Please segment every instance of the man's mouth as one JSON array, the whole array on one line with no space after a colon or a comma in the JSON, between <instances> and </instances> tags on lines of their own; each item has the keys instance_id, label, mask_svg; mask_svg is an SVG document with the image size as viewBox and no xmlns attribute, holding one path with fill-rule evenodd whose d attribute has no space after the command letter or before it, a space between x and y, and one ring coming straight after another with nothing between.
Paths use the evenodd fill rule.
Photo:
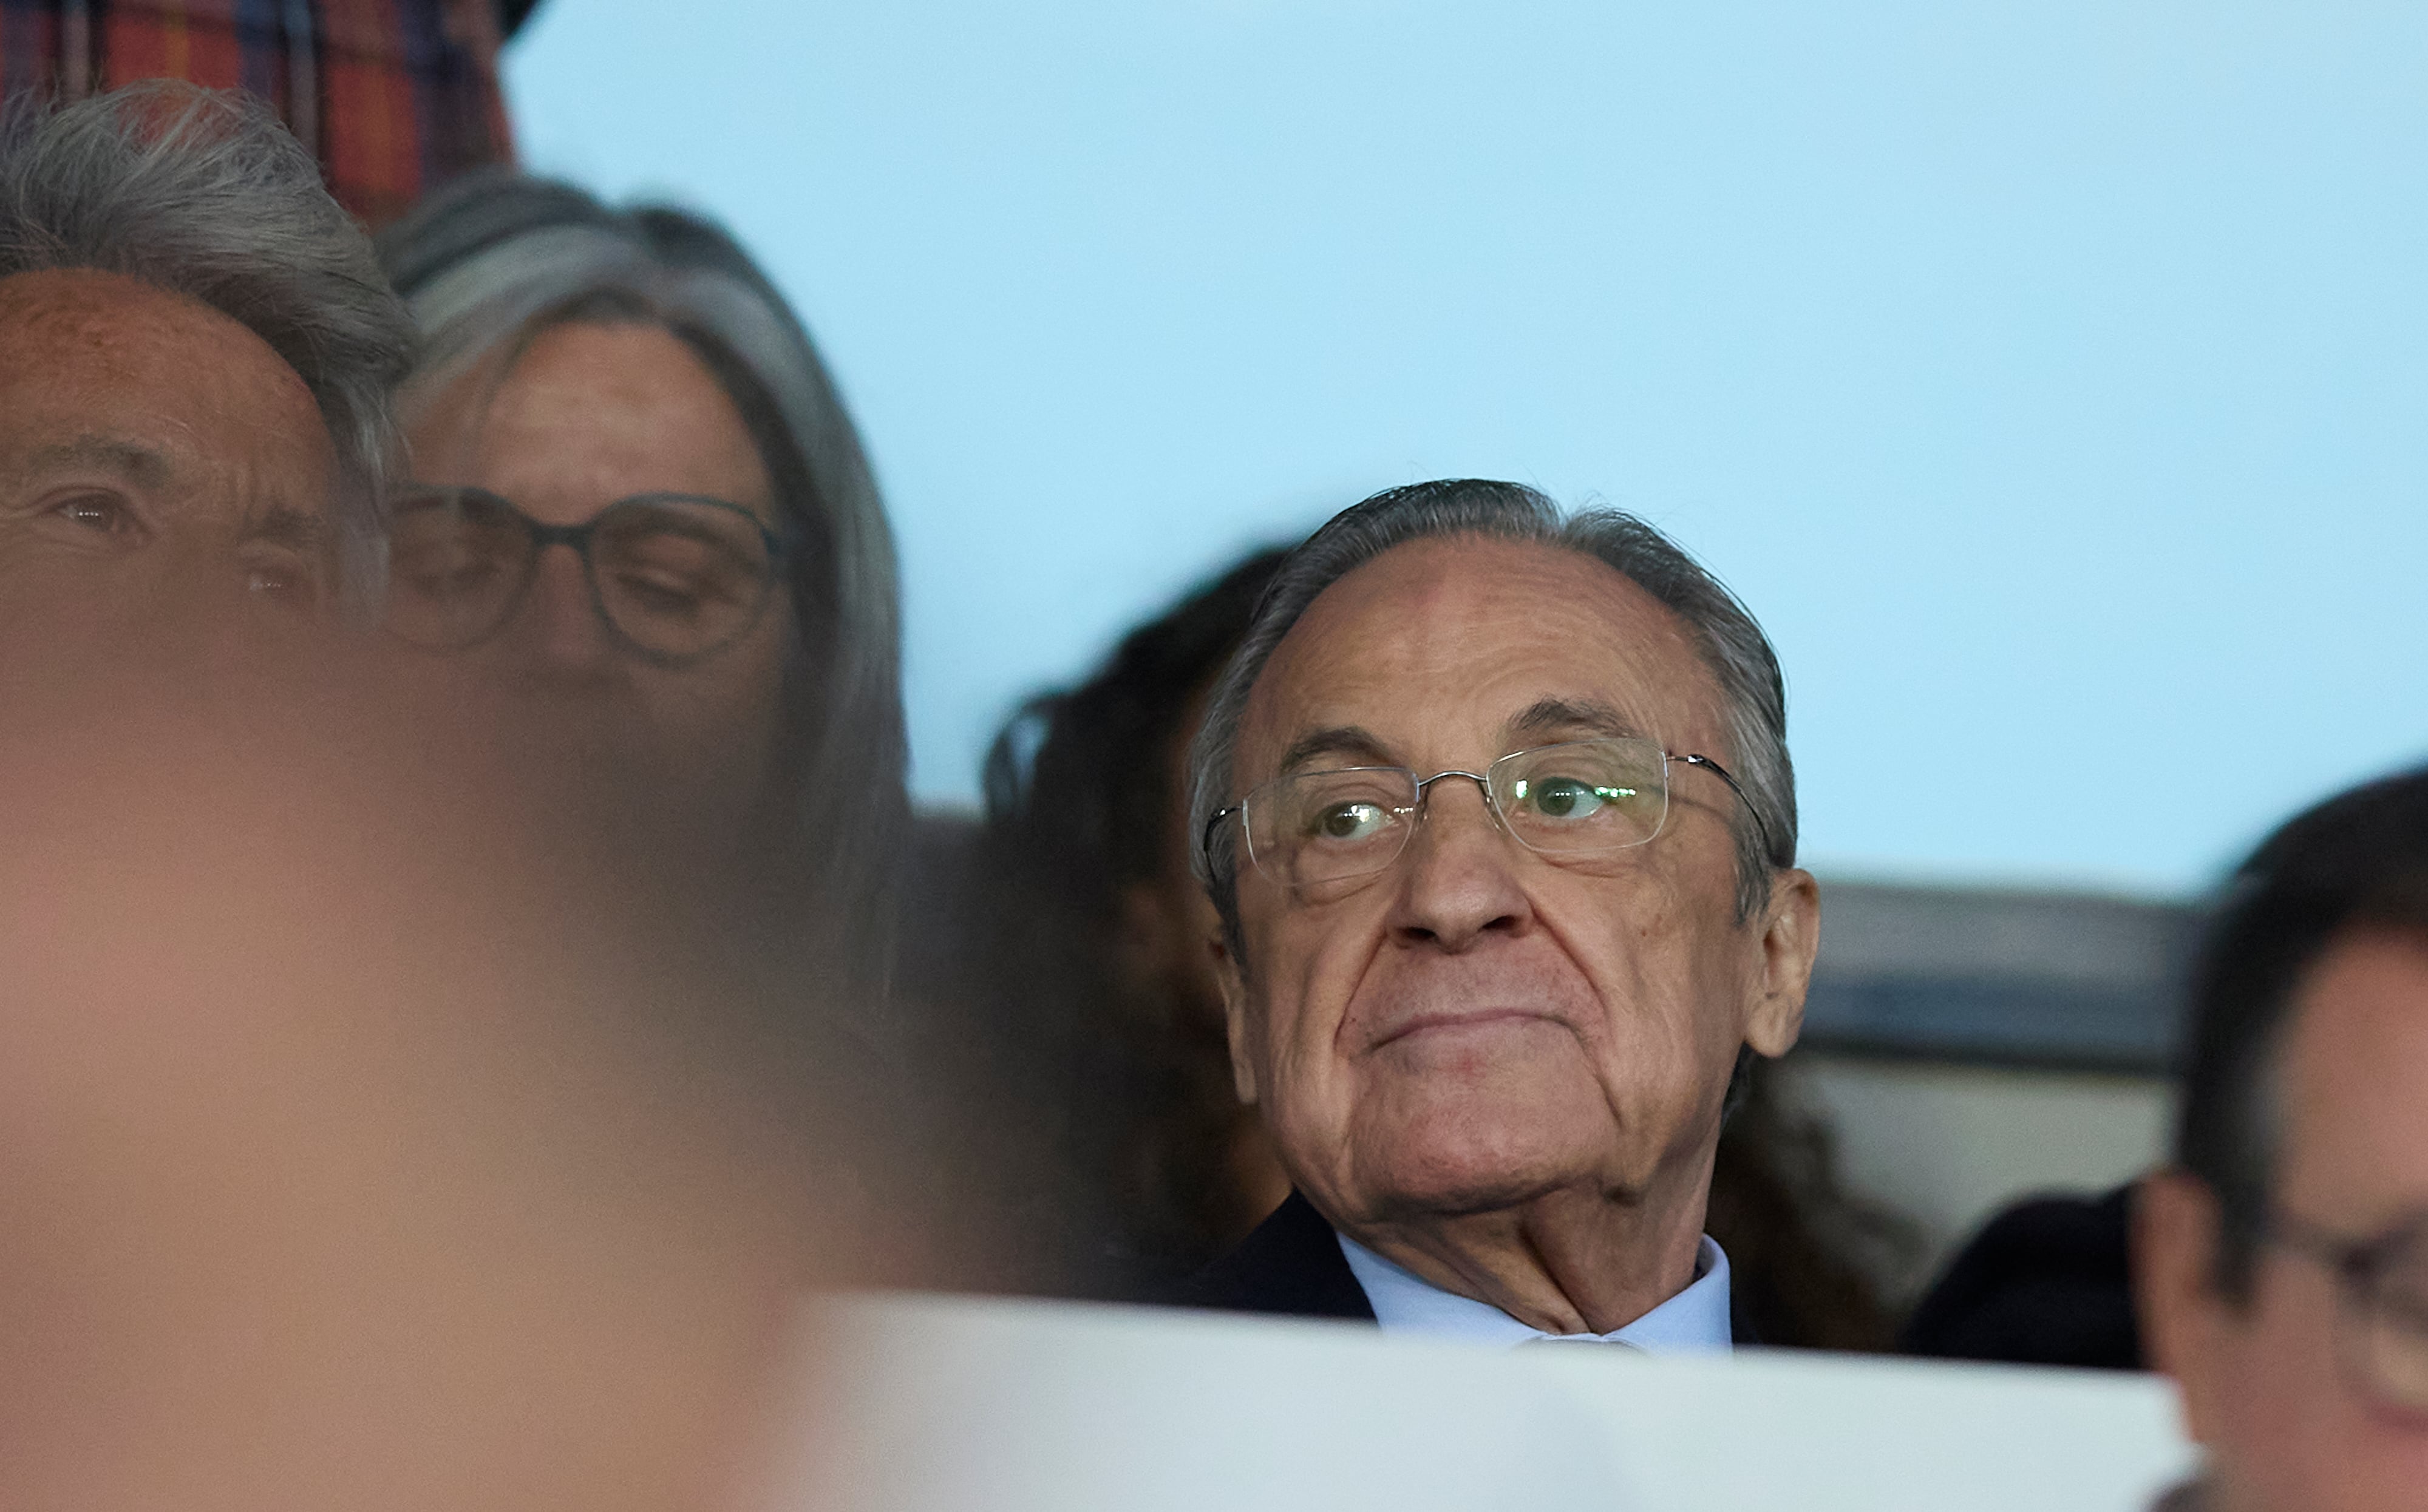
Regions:
<instances>
[{"instance_id":1,"label":"man's mouth","mask_svg":"<svg viewBox=\"0 0 2428 1512\"><path fill-rule=\"evenodd\" d=\"M1485 1031L1519 1023L1552 1021L1552 1016L1537 1009L1507 1007L1420 1013L1394 1025L1372 1042L1373 1050L1417 1036Z\"/></svg>"}]
</instances>

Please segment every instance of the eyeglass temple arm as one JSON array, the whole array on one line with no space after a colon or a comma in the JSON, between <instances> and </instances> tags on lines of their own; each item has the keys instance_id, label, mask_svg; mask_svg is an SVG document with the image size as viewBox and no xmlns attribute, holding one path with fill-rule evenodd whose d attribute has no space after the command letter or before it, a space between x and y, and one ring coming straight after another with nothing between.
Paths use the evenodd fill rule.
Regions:
<instances>
[{"instance_id":1,"label":"eyeglass temple arm","mask_svg":"<svg viewBox=\"0 0 2428 1512\"><path fill-rule=\"evenodd\" d=\"M1682 763L1708 770L1722 780L1740 800L1755 825L1762 841L1764 859L1772 859L1775 854L1773 839L1765 822L1740 783L1722 764L1708 756L1697 754L1685 754L1672 758Z\"/></svg>"},{"instance_id":2,"label":"eyeglass temple arm","mask_svg":"<svg viewBox=\"0 0 2428 1512\"><path fill-rule=\"evenodd\" d=\"M1201 850L1206 857L1210 870L1213 863L1214 854L1214 837L1217 827L1229 818L1241 812L1244 805L1233 805L1220 808L1208 817L1200 837Z\"/></svg>"}]
</instances>

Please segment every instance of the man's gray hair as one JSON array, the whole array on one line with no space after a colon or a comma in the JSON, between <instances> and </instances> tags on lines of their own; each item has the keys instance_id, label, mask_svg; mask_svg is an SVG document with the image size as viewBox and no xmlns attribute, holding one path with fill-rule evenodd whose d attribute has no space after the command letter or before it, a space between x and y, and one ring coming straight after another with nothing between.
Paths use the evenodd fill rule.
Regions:
<instances>
[{"instance_id":1,"label":"man's gray hair","mask_svg":"<svg viewBox=\"0 0 2428 1512\"><path fill-rule=\"evenodd\" d=\"M880 985L890 954L891 911L905 842L907 740L899 690L899 611L894 545L877 484L855 427L813 343L779 291L721 227L663 205L615 210L571 186L497 169L459 178L378 238L381 258L423 334L423 346L401 394L408 416L462 380L502 384L517 357L549 328L574 322L654 325L680 338L715 377L753 438L773 485L781 523L796 534L787 574L799 632L788 674L786 719L800 847L842 934L841 958L861 992Z\"/></svg>"},{"instance_id":2,"label":"man's gray hair","mask_svg":"<svg viewBox=\"0 0 2428 1512\"><path fill-rule=\"evenodd\" d=\"M389 395L409 360L413 328L381 274L366 233L325 189L317 161L259 101L170 81L148 81L58 107L21 99L0 115L0 278L34 271L88 270L123 275L205 304L253 332L296 372L313 397L334 444L339 475L334 512L350 590L358 600L375 590L383 545L381 494L399 450Z\"/></svg>"},{"instance_id":3,"label":"man's gray hair","mask_svg":"<svg viewBox=\"0 0 2428 1512\"><path fill-rule=\"evenodd\" d=\"M1768 901L1774 871L1795 865L1797 827L1793 769L1786 745L1784 687L1777 658L1760 626L1735 596L1662 532L1631 514L1604 508L1567 516L1550 497L1518 483L1450 479L1380 492L1337 515L1290 555L1265 592L1241 644L1216 684L1190 757L1192 861L1219 910L1235 951L1240 944L1237 898L1237 825L1225 825L1209 835L1215 814L1234 801L1236 748L1251 691L1275 649L1319 595L1351 571L1398 546L1431 538L1466 535L1541 545L1598 559L1627 577L1680 617L1719 688L1730 747L1726 755L1759 827L1740 814L1731 821L1738 855L1738 915L1749 919Z\"/></svg>"}]
</instances>

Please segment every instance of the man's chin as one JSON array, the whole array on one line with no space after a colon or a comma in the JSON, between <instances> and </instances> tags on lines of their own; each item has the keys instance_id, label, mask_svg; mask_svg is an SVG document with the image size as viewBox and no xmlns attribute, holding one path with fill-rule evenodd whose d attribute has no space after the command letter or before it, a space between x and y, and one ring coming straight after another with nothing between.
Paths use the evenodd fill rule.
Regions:
<instances>
[{"instance_id":1,"label":"man's chin","mask_svg":"<svg viewBox=\"0 0 2428 1512\"><path fill-rule=\"evenodd\" d=\"M1513 1208L1563 1190L1604 1183L1614 1132L1600 1105L1566 1114L1556 1097L1547 1105L1446 1106L1397 1121L1398 1127L1363 1130L1356 1145L1372 1155L1356 1162L1371 1208L1413 1213L1468 1214Z\"/></svg>"}]
</instances>

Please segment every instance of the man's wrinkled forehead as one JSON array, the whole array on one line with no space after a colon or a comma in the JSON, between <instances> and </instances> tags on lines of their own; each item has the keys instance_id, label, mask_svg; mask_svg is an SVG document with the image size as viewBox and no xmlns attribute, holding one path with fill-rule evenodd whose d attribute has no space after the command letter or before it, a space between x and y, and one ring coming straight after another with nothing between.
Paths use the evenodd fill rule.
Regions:
<instances>
[{"instance_id":1,"label":"man's wrinkled forehead","mask_svg":"<svg viewBox=\"0 0 2428 1512\"><path fill-rule=\"evenodd\" d=\"M205 304L123 275L71 269L23 273L0 280L0 387L18 421L7 464L17 471L72 461L147 487L167 486L196 466L275 471L291 482L309 479L312 486L258 501L263 511L321 514L336 470L336 448L308 384L259 334Z\"/></svg>"},{"instance_id":2,"label":"man's wrinkled forehead","mask_svg":"<svg viewBox=\"0 0 2428 1512\"><path fill-rule=\"evenodd\" d=\"M1684 624L1642 588L1597 558L1550 545L1449 536L1397 546L1346 574L1317 597L1278 645L1250 691L1238 753L1237 780L1242 789L1311 755L1306 748L1352 731L1373 747L1361 760L1403 764L1480 761L1503 753L1467 745L1533 744L1621 733L1711 744L1720 736L1717 690Z\"/></svg>"},{"instance_id":3,"label":"man's wrinkled forehead","mask_svg":"<svg viewBox=\"0 0 2428 1512\"><path fill-rule=\"evenodd\" d=\"M0 328L9 331L13 350L25 357L55 360L71 353L106 363L145 350L144 329L224 321L227 317L199 302L127 275L85 268L54 268L24 272L0 279ZM140 326L127 318L130 313L140 314Z\"/></svg>"},{"instance_id":4,"label":"man's wrinkled forehead","mask_svg":"<svg viewBox=\"0 0 2428 1512\"><path fill-rule=\"evenodd\" d=\"M129 378L157 368L168 352L208 347L241 360L203 372L184 369L178 375L204 392L220 392L231 382L260 388L283 405L304 405L319 415L318 402L302 375L254 330L199 300L128 275L86 268L33 270L0 278L1 377L24 366L76 360Z\"/></svg>"}]
</instances>

